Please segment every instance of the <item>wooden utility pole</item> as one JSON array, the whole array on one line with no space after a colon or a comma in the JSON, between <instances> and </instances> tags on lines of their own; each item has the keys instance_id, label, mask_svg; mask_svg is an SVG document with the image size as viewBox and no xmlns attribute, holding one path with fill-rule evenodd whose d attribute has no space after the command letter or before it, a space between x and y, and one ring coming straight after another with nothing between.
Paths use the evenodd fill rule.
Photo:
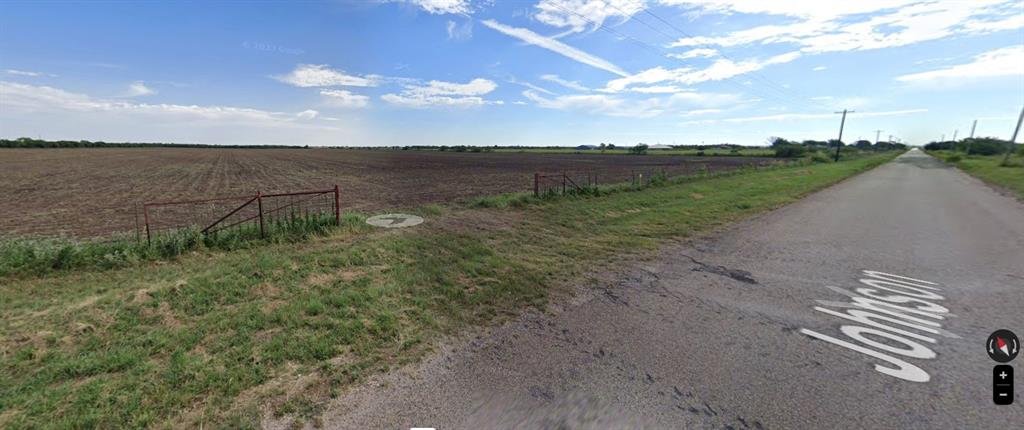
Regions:
<instances>
[{"instance_id":1,"label":"wooden utility pole","mask_svg":"<svg viewBox=\"0 0 1024 430\"><path fill-rule=\"evenodd\" d=\"M840 151L842 144L842 136L845 123L845 119L848 112L851 113L855 111L849 111L845 109L841 112L833 112L837 114L841 113L842 115L841 124L839 132L839 135L836 146L837 146L836 152L834 157L834 161L838 162L839 158ZM1022 115L1024 115L1024 111L1022 111Z\"/></svg>"},{"instance_id":2,"label":"wooden utility pole","mask_svg":"<svg viewBox=\"0 0 1024 430\"><path fill-rule=\"evenodd\" d=\"M1019 116L1018 121L1015 127L1010 141L1008 145L1007 151L1002 164L1007 164L1012 153L1014 149L1016 137L1021 126L1022 121L1024 121L1024 108L1023 106Z\"/></svg>"},{"instance_id":3,"label":"wooden utility pole","mask_svg":"<svg viewBox=\"0 0 1024 430\"><path fill-rule=\"evenodd\" d=\"M972 124L971 130L970 132L970 136L968 139L968 143L967 145L965 154L969 155L973 141L974 136L977 123L977 119L975 119Z\"/></svg>"},{"instance_id":4,"label":"wooden utility pole","mask_svg":"<svg viewBox=\"0 0 1024 430\"><path fill-rule=\"evenodd\" d=\"M877 145L879 142L880 132L883 130L876 130L876 137L875 144Z\"/></svg>"}]
</instances>

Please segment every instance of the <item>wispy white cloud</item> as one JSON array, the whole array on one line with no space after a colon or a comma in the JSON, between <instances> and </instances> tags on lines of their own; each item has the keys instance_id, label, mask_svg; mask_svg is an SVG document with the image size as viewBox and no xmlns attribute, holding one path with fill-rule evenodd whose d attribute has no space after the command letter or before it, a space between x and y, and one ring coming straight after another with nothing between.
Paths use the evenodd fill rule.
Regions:
<instances>
[{"instance_id":1,"label":"wispy white cloud","mask_svg":"<svg viewBox=\"0 0 1024 430\"><path fill-rule=\"evenodd\" d=\"M56 75L40 72L29 71L10 69L5 70L5 72L10 75L30 77L55 77Z\"/></svg>"},{"instance_id":2,"label":"wispy white cloud","mask_svg":"<svg viewBox=\"0 0 1024 430\"><path fill-rule=\"evenodd\" d=\"M157 91L146 86L144 82L140 81L137 81L130 84L127 95L129 97L136 97L153 95L157 93Z\"/></svg>"},{"instance_id":3,"label":"wispy white cloud","mask_svg":"<svg viewBox=\"0 0 1024 430\"><path fill-rule=\"evenodd\" d=\"M521 81L517 80L513 80L509 82L511 83L525 87L544 94L555 95L556 93L545 88L541 87L529 82Z\"/></svg>"},{"instance_id":4,"label":"wispy white cloud","mask_svg":"<svg viewBox=\"0 0 1024 430\"><path fill-rule=\"evenodd\" d=\"M719 53L716 49L706 48L697 48L686 51L680 54L674 53L667 54L667 57L683 60L701 57L702 58L709 58L714 57L719 55Z\"/></svg>"},{"instance_id":5,"label":"wispy white cloud","mask_svg":"<svg viewBox=\"0 0 1024 430\"><path fill-rule=\"evenodd\" d=\"M603 59L580 50L548 37L540 35L528 29L508 26L497 22L493 20L485 20L481 22L486 26L504 34L518 39L526 43L546 49L581 63L621 76L628 76L628 73L619 67Z\"/></svg>"},{"instance_id":6,"label":"wispy white cloud","mask_svg":"<svg viewBox=\"0 0 1024 430\"><path fill-rule=\"evenodd\" d=\"M728 118L685 122L684 125L696 125L713 124L718 122L733 123L741 123L767 121L817 120L822 119L835 120L836 114L820 113L785 113L781 114ZM905 115L928 112L928 109L921 108L919 109L911 109L875 112L861 112L848 114L848 118L855 118Z\"/></svg>"},{"instance_id":7,"label":"wispy white cloud","mask_svg":"<svg viewBox=\"0 0 1024 430\"><path fill-rule=\"evenodd\" d=\"M224 144L290 144L335 145L369 140L363 124L345 119L329 122L314 110L284 112L233 106L141 103L131 100L101 98L57 88L0 81L0 123L4 124L2 133L7 137L40 135L47 139L79 139L113 141L133 141Z\"/></svg>"},{"instance_id":8,"label":"wispy white cloud","mask_svg":"<svg viewBox=\"0 0 1024 430\"><path fill-rule=\"evenodd\" d=\"M713 109L697 109L684 112L680 115L686 117L705 115L714 114L723 112L723 109L717 109L711 108Z\"/></svg>"},{"instance_id":9,"label":"wispy white cloud","mask_svg":"<svg viewBox=\"0 0 1024 430\"><path fill-rule=\"evenodd\" d=\"M468 14L472 13L470 0L398 0L415 5L427 12L431 14Z\"/></svg>"},{"instance_id":10,"label":"wispy white cloud","mask_svg":"<svg viewBox=\"0 0 1024 430\"><path fill-rule=\"evenodd\" d=\"M319 87L342 86L365 87L372 87L377 85L376 79L371 76L362 77L349 75L340 70L332 69L326 65L300 64L292 71L286 75L278 76L273 76L273 78L287 84L299 87Z\"/></svg>"},{"instance_id":11,"label":"wispy white cloud","mask_svg":"<svg viewBox=\"0 0 1024 430\"><path fill-rule=\"evenodd\" d=\"M1010 76L1024 76L1024 45L1018 45L992 50L975 56L973 62L955 65L936 70L899 76L895 80L907 83L948 86L967 82L979 79Z\"/></svg>"},{"instance_id":12,"label":"wispy white cloud","mask_svg":"<svg viewBox=\"0 0 1024 430\"><path fill-rule=\"evenodd\" d=\"M101 99L48 86L38 86L0 81L0 98L3 102L4 112L37 113L60 111L67 112L143 115L165 119L175 119L179 120L196 119L237 123L262 124L267 125L291 123L297 118L305 119L309 117L308 111L293 114L238 107L139 103Z\"/></svg>"},{"instance_id":13,"label":"wispy white cloud","mask_svg":"<svg viewBox=\"0 0 1024 430\"><path fill-rule=\"evenodd\" d=\"M801 53L795 51L774 56L763 60L754 59L735 62L729 59L718 59L705 69L696 69L689 67L684 67L673 69L667 69L660 66L640 72L636 74L613 80L608 82L604 91L613 93L622 91L633 85L648 85L665 82L688 85L709 81L717 81L759 70L768 65L786 63L800 57Z\"/></svg>"},{"instance_id":14,"label":"wispy white cloud","mask_svg":"<svg viewBox=\"0 0 1024 430\"><path fill-rule=\"evenodd\" d=\"M346 90L326 89L319 92L325 99L325 104L332 107L351 108L361 108L367 106L369 101L369 97L364 95L355 94Z\"/></svg>"},{"instance_id":15,"label":"wispy white cloud","mask_svg":"<svg viewBox=\"0 0 1024 430\"><path fill-rule=\"evenodd\" d=\"M653 86L636 86L628 88L628 91L643 94L672 94L693 91L691 90L672 85L655 85Z\"/></svg>"},{"instance_id":16,"label":"wispy white cloud","mask_svg":"<svg viewBox=\"0 0 1024 430\"><path fill-rule=\"evenodd\" d=\"M532 91L528 90L523 92L524 97L532 101L540 108L573 111L617 117L646 118L654 117L664 113L685 108L728 105L737 103L740 99L739 95L731 94L687 92L678 93L665 97L654 97L643 99L628 98L619 95L603 94L587 94L567 95L548 98L540 95Z\"/></svg>"},{"instance_id":17,"label":"wispy white cloud","mask_svg":"<svg viewBox=\"0 0 1024 430\"><path fill-rule=\"evenodd\" d=\"M542 0L534 7L539 11L534 16L536 20L548 25L561 28L568 28L568 32L581 32L591 25L591 32L602 26L607 19L614 18L628 19L646 7L645 0Z\"/></svg>"},{"instance_id":18,"label":"wispy white cloud","mask_svg":"<svg viewBox=\"0 0 1024 430\"><path fill-rule=\"evenodd\" d=\"M586 92L590 91L590 89L576 81L570 81L562 78L555 74L546 74L539 77L542 79L551 82L555 83L569 89L582 92Z\"/></svg>"},{"instance_id":19,"label":"wispy white cloud","mask_svg":"<svg viewBox=\"0 0 1024 430\"><path fill-rule=\"evenodd\" d=\"M398 94L391 93L381 96L383 101L400 106L418 108L437 106L450 106L455 107L478 106L488 104L501 104L500 101L486 100L480 97L493 91L497 86L494 82L486 79L477 78L465 84L439 81L431 81L424 85L414 84L406 85L404 89Z\"/></svg>"},{"instance_id":20,"label":"wispy white cloud","mask_svg":"<svg viewBox=\"0 0 1024 430\"><path fill-rule=\"evenodd\" d=\"M997 31L1017 29L1024 25L1024 18L1013 0L979 0L951 2L934 0L867 0L843 2L774 0L745 1L740 0L661 0L666 4L685 5L719 13L735 13L781 15L798 19L790 24L760 26L713 37L702 36L681 38L669 46L676 47L700 46L704 45L733 46L753 44L790 44L798 46L803 53L818 53L876 49L904 46L960 34L982 34Z\"/></svg>"},{"instance_id":21,"label":"wispy white cloud","mask_svg":"<svg viewBox=\"0 0 1024 430\"><path fill-rule=\"evenodd\" d=\"M827 69L827 66L817 66L813 68L812 67L812 71L816 71L815 72L819 71L823 71Z\"/></svg>"},{"instance_id":22,"label":"wispy white cloud","mask_svg":"<svg viewBox=\"0 0 1024 430\"><path fill-rule=\"evenodd\" d=\"M296 117L302 119L310 120L318 117L319 116L319 112L315 110L306 110L296 114Z\"/></svg>"},{"instance_id":23,"label":"wispy white cloud","mask_svg":"<svg viewBox=\"0 0 1024 430\"><path fill-rule=\"evenodd\" d=\"M454 21L448 20L446 26L446 28L449 40L464 41L472 38L473 22L472 20L466 20L462 25L458 24Z\"/></svg>"}]
</instances>

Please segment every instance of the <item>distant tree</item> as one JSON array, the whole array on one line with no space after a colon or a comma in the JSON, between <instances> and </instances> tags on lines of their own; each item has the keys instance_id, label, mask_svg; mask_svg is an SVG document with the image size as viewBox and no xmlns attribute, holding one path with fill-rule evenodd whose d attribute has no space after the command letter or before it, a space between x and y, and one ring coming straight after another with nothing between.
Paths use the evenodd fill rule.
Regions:
<instances>
[{"instance_id":1,"label":"distant tree","mask_svg":"<svg viewBox=\"0 0 1024 430\"><path fill-rule=\"evenodd\" d=\"M969 154L986 155L993 155L1003 153L1008 149L1009 141L992 137L980 137L978 138L968 138L960 142L957 146L966 151L969 149Z\"/></svg>"},{"instance_id":2,"label":"distant tree","mask_svg":"<svg viewBox=\"0 0 1024 430\"><path fill-rule=\"evenodd\" d=\"M864 140L859 140L854 143L854 147L861 150L868 150L872 149L872 144L870 141Z\"/></svg>"},{"instance_id":3,"label":"distant tree","mask_svg":"<svg viewBox=\"0 0 1024 430\"><path fill-rule=\"evenodd\" d=\"M649 146L643 143L640 143L635 146L629 149L629 153L631 154L638 155L642 155L647 153Z\"/></svg>"},{"instance_id":4,"label":"distant tree","mask_svg":"<svg viewBox=\"0 0 1024 430\"><path fill-rule=\"evenodd\" d=\"M616 145L610 143L606 146L606 150L607 149L611 150L616 149Z\"/></svg>"},{"instance_id":5,"label":"distant tree","mask_svg":"<svg viewBox=\"0 0 1024 430\"><path fill-rule=\"evenodd\" d=\"M780 137L773 136L768 138L767 142L772 148L779 146L793 145L797 143L788 140L784 138ZM703 147L698 149L704 149Z\"/></svg>"},{"instance_id":6,"label":"distant tree","mask_svg":"<svg viewBox=\"0 0 1024 430\"><path fill-rule=\"evenodd\" d=\"M785 144L773 145L773 149L777 158L796 158L803 157L808 152L807 147L797 144L793 144Z\"/></svg>"}]
</instances>

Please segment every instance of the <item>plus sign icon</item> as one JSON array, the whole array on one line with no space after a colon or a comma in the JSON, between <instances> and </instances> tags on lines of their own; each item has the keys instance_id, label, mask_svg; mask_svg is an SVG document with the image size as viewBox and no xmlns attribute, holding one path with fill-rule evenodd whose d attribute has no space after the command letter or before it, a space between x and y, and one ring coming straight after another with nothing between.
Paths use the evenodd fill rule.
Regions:
<instances>
[{"instance_id":1,"label":"plus sign icon","mask_svg":"<svg viewBox=\"0 0 1024 430\"><path fill-rule=\"evenodd\" d=\"M1008 365L996 365L993 370L993 400L996 405L1009 405L1013 403L1014 392L1013 383L1013 368Z\"/></svg>"},{"instance_id":2,"label":"plus sign icon","mask_svg":"<svg viewBox=\"0 0 1024 430\"><path fill-rule=\"evenodd\" d=\"M1006 363L1012 361L1018 354L1020 345L1018 337L1012 332L1008 330L1002 329L994 332L989 336L986 345L986 351L991 359L1000 363Z\"/></svg>"}]
</instances>

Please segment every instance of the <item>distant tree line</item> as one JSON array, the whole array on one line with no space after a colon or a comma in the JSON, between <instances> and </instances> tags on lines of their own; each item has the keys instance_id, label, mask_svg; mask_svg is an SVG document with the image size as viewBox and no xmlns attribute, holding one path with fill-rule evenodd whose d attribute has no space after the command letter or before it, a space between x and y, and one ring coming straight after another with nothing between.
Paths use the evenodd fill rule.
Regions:
<instances>
[{"instance_id":1,"label":"distant tree line","mask_svg":"<svg viewBox=\"0 0 1024 430\"><path fill-rule=\"evenodd\" d=\"M411 146L404 146L399 149L404 150L417 150L421 151L425 150L447 152L472 152L476 153L485 152L493 152L494 149L499 148L498 146L486 147L488 146L479 146L457 145L451 146L443 145L439 146L417 145L413 145Z\"/></svg>"},{"instance_id":2,"label":"distant tree line","mask_svg":"<svg viewBox=\"0 0 1024 430\"><path fill-rule=\"evenodd\" d=\"M793 141L780 137L770 137L768 141L769 145L774 151L777 158L797 158L815 154L821 151L834 151L838 144L841 153L850 153L858 151L882 151L903 150L907 149L907 145L901 143L880 141L873 144L866 140L859 140L849 145L835 139L831 139L827 141L805 140L801 142Z\"/></svg>"},{"instance_id":3,"label":"distant tree line","mask_svg":"<svg viewBox=\"0 0 1024 430\"><path fill-rule=\"evenodd\" d=\"M309 146L265 145L219 145L197 144L169 143L116 142L93 141L84 140L74 141L66 140L52 141L22 137L15 139L0 139L0 148L92 148L115 147L173 147L196 148L306 148Z\"/></svg>"},{"instance_id":4,"label":"distant tree line","mask_svg":"<svg viewBox=\"0 0 1024 430\"><path fill-rule=\"evenodd\" d=\"M993 155L1005 153L1009 147L1009 141L992 137L979 137L977 138L969 138L956 141L934 141L929 143L924 146L924 150L948 150L964 152L970 155ZM1014 150L1020 152L1024 145L1016 144Z\"/></svg>"}]
</instances>

